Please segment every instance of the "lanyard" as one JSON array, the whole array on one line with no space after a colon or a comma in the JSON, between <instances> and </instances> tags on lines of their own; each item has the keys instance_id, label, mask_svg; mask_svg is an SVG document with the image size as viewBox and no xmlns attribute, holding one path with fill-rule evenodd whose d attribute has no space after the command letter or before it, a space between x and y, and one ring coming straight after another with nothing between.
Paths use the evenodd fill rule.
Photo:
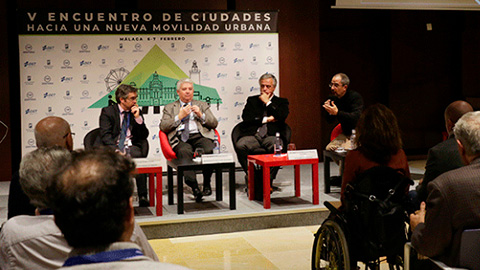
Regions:
<instances>
[{"instance_id":1,"label":"lanyard","mask_svg":"<svg viewBox=\"0 0 480 270\"><path fill-rule=\"evenodd\" d=\"M139 249L131 248L133 249L125 249L109 251L102 252L90 255L82 255L68 258L65 262L63 266L70 266L95 263L109 262L118 261L144 255Z\"/></svg>"}]
</instances>

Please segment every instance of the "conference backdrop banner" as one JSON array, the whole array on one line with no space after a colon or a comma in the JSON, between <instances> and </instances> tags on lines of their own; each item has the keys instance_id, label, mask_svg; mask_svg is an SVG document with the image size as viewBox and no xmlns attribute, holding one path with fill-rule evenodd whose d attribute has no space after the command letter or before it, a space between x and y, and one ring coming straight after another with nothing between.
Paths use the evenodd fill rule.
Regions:
<instances>
[{"instance_id":1,"label":"conference backdrop banner","mask_svg":"<svg viewBox=\"0 0 480 270\"><path fill-rule=\"evenodd\" d=\"M230 136L232 128L241 121L241 116L247 97L259 93L258 77L265 73L273 73L278 79L278 50L277 11L236 11L140 12L107 12L23 10L18 12L22 138L22 155L36 148L33 130L37 122L47 116L59 116L68 121L75 136L74 149L83 148L83 138L89 131L98 127L101 108L113 103L115 90L120 83L133 85L139 89L138 103L142 108L147 126L150 132L149 141L150 147L149 158L158 158L165 164L160 147L158 135L163 106L178 99L175 86L177 80L188 77L195 82L195 98L210 103L212 111L219 121L217 129L221 137L221 152L234 152Z\"/></svg>"}]
</instances>

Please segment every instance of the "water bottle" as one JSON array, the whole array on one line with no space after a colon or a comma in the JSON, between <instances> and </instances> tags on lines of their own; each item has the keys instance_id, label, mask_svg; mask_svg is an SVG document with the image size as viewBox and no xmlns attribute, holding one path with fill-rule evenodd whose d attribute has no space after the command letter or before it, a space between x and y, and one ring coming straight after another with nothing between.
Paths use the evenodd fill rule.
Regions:
<instances>
[{"instance_id":1,"label":"water bottle","mask_svg":"<svg viewBox=\"0 0 480 270\"><path fill-rule=\"evenodd\" d=\"M282 148L280 134L278 131L276 134L276 136L274 148L274 155L277 156L281 156L282 154Z\"/></svg>"},{"instance_id":2,"label":"water bottle","mask_svg":"<svg viewBox=\"0 0 480 270\"><path fill-rule=\"evenodd\" d=\"M351 150L356 149L356 133L355 129L352 129L352 133L350 137L350 148Z\"/></svg>"},{"instance_id":3,"label":"water bottle","mask_svg":"<svg viewBox=\"0 0 480 270\"><path fill-rule=\"evenodd\" d=\"M218 137L216 134L214 137L214 143L213 154L220 154L220 146L218 141Z\"/></svg>"},{"instance_id":4,"label":"water bottle","mask_svg":"<svg viewBox=\"0 0 480 270\"><path fill-rule=\"evenodd\" d=\"M124 152L125 156L130 157L131 155L130 150L130 146L131 148L132 144L131 140L127 138L126 140L125 138L125 143Z\"/></svg>"}]
</instances>

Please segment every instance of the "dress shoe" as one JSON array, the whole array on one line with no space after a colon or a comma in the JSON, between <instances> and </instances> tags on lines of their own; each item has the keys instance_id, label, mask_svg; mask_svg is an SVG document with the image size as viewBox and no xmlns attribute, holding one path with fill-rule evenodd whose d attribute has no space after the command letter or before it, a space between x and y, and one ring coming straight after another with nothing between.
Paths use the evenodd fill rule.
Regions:
<instances>
[{"instance_id":1,"label":"dress shoe","mask_svg":"<svg viewBox=\"0 0 480 270\"><path fill-rule=\"evenodd\" d=\"M203 190L203 194L204 196L208 196L212 195L212 190L210 185L204 185Z\"/></svg>"},{"instance_id":2,"label":"dress shoe","mask_svg":"<svg viewBox=\"0 0 480 270\"><path fill-rule=\"evenodd\" d=\"M280 188L275 186L271 186L270 190L270 194L272 194L274 192L281 191L281 189Z\"/></svg>"},{"instance_id":3,"label":"dress shoe","mask_svg":"<svg viewBox=\"0 0 480 270\"><path fill-rule=\"evenodd\" d=\"M330 179L330 185L333 186L341 186L342 181L342 177L340 176L331 176Z\"/></svg>"},{"instance_id":4,"label":"dress shoe","mask_svg":"<svg viewBox=\"0 0 480 270\"><path fill-rule=\"evenodd\" d=\"M150 205L149 201L148 201L147 197L143 196L142 195L139 199L139 206L142 207L149 207Z\"/></svg>"},{"instance_id":5,"label":"dress shoe","mask_svg":"<svg viewBox=\"0 0 480 270\"><path fill-rule=\"evenodd\" d=\"M193 189L193 194L195 198L196 203L197 202L201 202L202 200L203 194L198 187L194 188Z\"/></svg>"}]
</instances>

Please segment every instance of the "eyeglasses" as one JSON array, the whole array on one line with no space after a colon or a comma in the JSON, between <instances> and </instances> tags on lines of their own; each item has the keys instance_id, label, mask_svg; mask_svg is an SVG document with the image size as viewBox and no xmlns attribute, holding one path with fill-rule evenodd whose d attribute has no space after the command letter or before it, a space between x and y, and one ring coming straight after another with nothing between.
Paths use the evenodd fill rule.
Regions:
<instances>
[{"instance_id":1,"label":"eyeglasses","mask_svg":"<svg viewBox=\"0 0 480 270\"><path fill-rule=\"evenodd\" d=\"M70 133L72 137L73 140L75 136L75 133L69 132L63 136L64 140Z\"/></svg>"},{"instance_id":2,"label":"eyeglasses","mask_svg":"<svg viewBox=\"0 0 480 270\"><path fill-rule=\"evenodd\" d=\"M330 89L332 86L336 88L340 87L338 86L343 86L343 84L333 83L331 83L328 85Z\"/></svg>"}]
</instances>

